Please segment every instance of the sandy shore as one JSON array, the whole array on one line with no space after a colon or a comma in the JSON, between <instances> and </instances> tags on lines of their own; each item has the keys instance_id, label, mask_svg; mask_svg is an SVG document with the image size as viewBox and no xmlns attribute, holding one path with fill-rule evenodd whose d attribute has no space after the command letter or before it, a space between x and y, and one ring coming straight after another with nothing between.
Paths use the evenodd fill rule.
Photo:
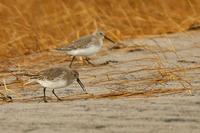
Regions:
<instances>
[{"instance_id":1,"label":"sandy shore","mask_svg":"<svg viewBox=\"0 0 200 133\"><path fill-rule=\"evenodd\" d=\"M1 100L0 110L0 131L6 132L42 132L46 133L61 132L117 132L154 133L158 132L161 133L180 133L200 133L200 93L199 89L200 81L200 32L196 31L169 35L168 37L164 36L149 37L147 38L122 41L125 45L121 48L108 51L108 46L100 53L92 58L93 63L101 63L110 60L119 61L116 63L109 63L109 65L95 67L87 66L79 66L78 62L73 67L79 70L82 79L90 95L81 94L82 92L78 84L74 84L67 89L56 90L58 94L65 100L57 103L55 97L51 94L51 90L48 90L49 102L45 103L41 102L42 88L38 85L34 84L30 87L23 89L19 88L15 90L21 97L10 94L14 97L13 103L6 103ZM61 62L57 65L66 65L69 63ZM118 94L111 97L112 92ZM122 92L127 94L118 95ZM165 92L162 91L169 90Z\"/></svg>"},{"instance_id":2,"label":"sandy shore","mask_svg":"<svg viewBox=\"0 0 200 133\"><path fill-rule=\"evenodd\" d=\"M169 131L175 133L179 132L184 133L192 132L193 133L198 133L200 130L200 116L199 118L200 110L200 104L199 100L200 96L199 93L192 96L182 96L176 95L152 98L145 98L147 99L139 98L137 99L127 98L111 100L107 99L96 100L76 101L53 103L14 103L3 105L1 105L1 110L0 114L1 118L0 125L1 131L8 132L44 132L48 133L59 132L109 132L135 132L139 133L150 132L168 133Z\"/></svg>"}]
</instances>

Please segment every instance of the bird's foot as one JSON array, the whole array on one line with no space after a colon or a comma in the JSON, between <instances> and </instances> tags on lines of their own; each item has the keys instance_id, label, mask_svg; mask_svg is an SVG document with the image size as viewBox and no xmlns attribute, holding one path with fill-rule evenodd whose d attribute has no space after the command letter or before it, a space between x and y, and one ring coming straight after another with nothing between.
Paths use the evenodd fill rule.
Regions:
<instances>
[{"instance_id":1,"label":"bird's foot","mask_svg":"<svg viewBox=\"0 0 200 133\"><path fill-rule=\"evenodd\" d=\"M90 58L87 57L86 60L87 64L91 65L92 66L94 67L97 66L90 61Z\"/></svg>"},{"instance_id":2,"label":"bird's foot","mask_svg":"<svg viewBox=\"0 0 200 133\"><path fill-rule=\"evenodd\" d=\"M57 102L64 101L60 98L57 98Z\"/></svg>"},{"instance_id":3,"label":"bird's foot","mask_svg":"<svg viewBox=\"0 0 200 133\"><path fill-rule=\"evenodd\" d=\"M49 102L45 99L47 98L43 99L44 103L45 103Z\"/></svg>"},{"instance_id":4,"label":"bird's foot","mask_svg":"<svg viewBox=\"0 0 200 133\"><path fill-rule=\"evenodd\" d=\"M118 63L118 61L113 60L109 60L105 62L100 64L101 65L107 65L111 63Z\"/></svg>"}]
</instances>

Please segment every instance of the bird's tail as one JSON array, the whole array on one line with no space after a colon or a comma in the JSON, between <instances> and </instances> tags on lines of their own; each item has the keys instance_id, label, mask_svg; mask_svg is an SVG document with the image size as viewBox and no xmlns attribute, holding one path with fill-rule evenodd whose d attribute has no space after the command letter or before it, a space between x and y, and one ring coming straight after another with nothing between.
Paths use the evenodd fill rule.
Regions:
<instances>
[{"instance_id":1,"label":"bird's tail","mask_svg":"<svg viewBox=\"0 0 200 133\"><path fill-rule=\"evenodd\" d=\"M64 51L68 51L68 47L62 47L54 49L57 51L62 51L60 52Z\"/></svg>"},{"instance_id":2,"label":"bird's tail","mask_svg":"<svg viewBox=\"0 0 200 133\"><path fill-rule=\"evenodd\" d=\"M29 77L28 81L25 83L23 84L26 85L36 81L38 77L39 79L40 75L31 73L27 71L24 70L19 72L12 74L18 77L19 76L24 76Z\"/></svg>"},{"instance_id":3,"label":"bird's tail","mask_svg":"<svg viewBox=\"0 0 200 133\"><path fill-rule=\"evenodd\" d=\"M23 84L26 85L31 83L36 82L36 79L31 79L31 78L26 82Z\"/></svg>"},{"instance_id":4,"label":"bird's tail","mask_svg":"<svg viewBox=\"0 0 200 133\"><path fill-rule=\"evenodd\" d=\"M24 76L31 77L38 76L38 74L31 73L27 71L23 70L25 71L21 71L19 72L14 74L14 75L19 76Z\"/></svg>"}]
</instances>

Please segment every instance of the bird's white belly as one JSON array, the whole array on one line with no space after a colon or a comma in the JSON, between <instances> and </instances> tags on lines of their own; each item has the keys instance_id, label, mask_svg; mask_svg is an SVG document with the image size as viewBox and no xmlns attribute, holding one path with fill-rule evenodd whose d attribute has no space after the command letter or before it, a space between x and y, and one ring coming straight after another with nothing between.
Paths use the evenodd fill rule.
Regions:
<instances>
[{"instance_id":1,"label":"bird's white belly","mask_svg":"<svg viewBox=\"0 0 200 133\"><path fill-rule=\"evenodd\" d=\"M55 81L45 80L37 80L38 83L42 85L41 86L48 88L50 88L54 89L66 87L68 85L66 80L59 80Z\"/></svg>"},{"instance_id":2,"label":"bird's white belly","mask_svg":"<svg viewBox=\"0 0 200 133\"><path fill-rule=\"evenodd\" d=\"M66 52L70 55L77 56L87 56L92 55L96 53L101 50L102 46L90 46L90 47L83 49L79 49L73 50Z\"/></svg>"}]
</instances>

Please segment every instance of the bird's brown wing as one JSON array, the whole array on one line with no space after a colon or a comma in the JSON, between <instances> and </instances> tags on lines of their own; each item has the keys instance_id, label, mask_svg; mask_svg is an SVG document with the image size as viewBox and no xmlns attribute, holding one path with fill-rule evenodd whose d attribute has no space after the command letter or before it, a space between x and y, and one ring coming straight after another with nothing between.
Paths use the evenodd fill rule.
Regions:
<instances>
[{"instance_id":1,"label":"bird's brown wing","mask_svg":"<svg viewBox=\"0 0 200 133\"><path fill-rule=\"evenodd\" d=\"M68 51L77 49L82 48L87 48L92 40L92 35L88 35L90 36L85 36L78 39L79 40L74 41L70 44L68 44L68 45L61 48L57 48L58 51Z\"/></svg>"},{"instance_id":2,"label":"bird's brown wing","mask_svg":"<svg viewBox=\"0 0 200 133\"><path fill-rule=\"evenodd\" d=\"M39 73L40 77L40 79L42 79L53 80L57 78L62 77L63 74L66 73L67 69L66 68L62 68L58 67L59 68L52 68L44 70Z\"/></svg>"}]
</instances>

